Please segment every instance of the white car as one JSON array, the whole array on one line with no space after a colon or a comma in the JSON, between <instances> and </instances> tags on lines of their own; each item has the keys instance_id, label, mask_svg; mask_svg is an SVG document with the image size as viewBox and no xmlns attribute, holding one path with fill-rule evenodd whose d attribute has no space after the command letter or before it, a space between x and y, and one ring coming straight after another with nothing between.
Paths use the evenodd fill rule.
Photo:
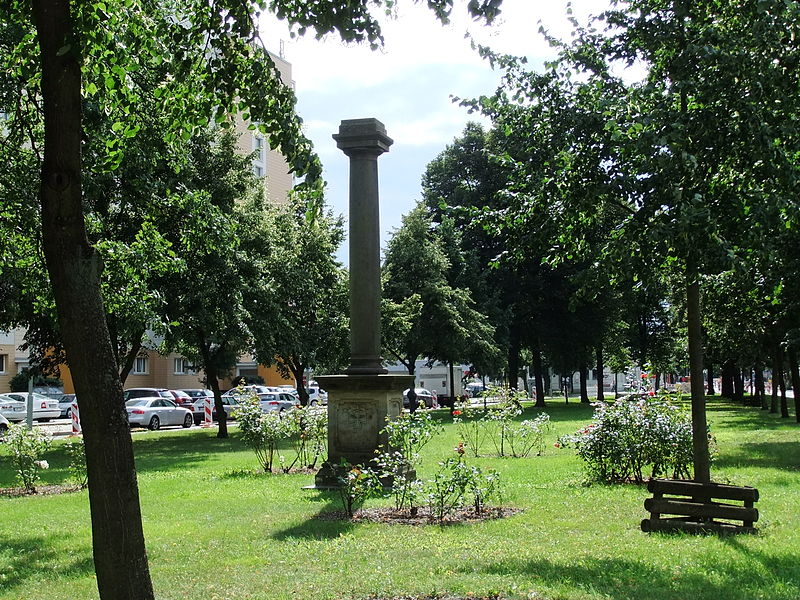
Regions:
<instances>
[{"instance_id":1,"label":"white car","mask_svg":"<svg viewBox=\"0 0 800 600\"><path fill-rule=\"evenodd\" d=\"M158 430L163 425L177 425L187 428L191 427L194 421L192 411L179 406L174 402L168 399L160 397L133 398L125 403L129 423L154 430Z\"/></svg>"},{"instance_id":2,"label":"white car","mask_svg":"<svg viewBox=\"0 0 800 600\"><path fill-rule=\"evenodd\" d=\"M317 386L312 385L306 389L308 396L308 406L315 406L319 404L326 405L328 402L328 393Z\"/></svg>"},{"instance_id":3,"label":"white car","mask_svg":"<svg viewBox=\"0 0 800 600\"><path fill-rule=\"evenodd\" d=\"M1 413L0 416L0 437L2 437L8 429L10 424L8 420Z\"/></svg>"},{"instance_id":4,"label":"white car","mask_svg":"<svg viewBox=\"0 0 800 600\"><path fill-rule=\"evenodd\" d=\"M0 395L0 413L10 421L24 421L27 416L27 392L23 393L17 392L11 392L6 394ZM38 393L33 393L33 419L37 421L41 421L45 422L60 417L61 411L58 404L58 401Z\"/></svg>"}]
</instances>

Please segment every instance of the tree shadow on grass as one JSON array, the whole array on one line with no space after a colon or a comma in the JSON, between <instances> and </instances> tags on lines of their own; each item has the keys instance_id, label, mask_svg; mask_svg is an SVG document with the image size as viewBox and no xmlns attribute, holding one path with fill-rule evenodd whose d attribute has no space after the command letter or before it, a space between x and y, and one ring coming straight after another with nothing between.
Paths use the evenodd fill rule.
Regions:
<instances>
[{"instance_id":1,"label":"tree shadow on grass","mask_svg":"<svg viewBox=\"0 0 800 600\"><path fill-rule=\"evenodd\" d=\"M8 590L23 585L29 580L42 579L50 576L54 572L65 578L79 578L89 576L94 572L94 565L90 550L72 552L67 558L53 547L54 536L15 536L13 537L0 537L0 568L3 574L1 589ZM63 534L58 535L63 539Z\"/></svg>"},{"instance_id":2,"label":"tree shadow on grass","mask_svg":"<svg viewBox=\"0 0 800 600\"><path fill-rule=\"evenodd\" d=\"M736 446L733 451L729 450L715 460L714 466L722 468L731 467L754 467L771 469L800 470L800 441L777 441L775 442L745 442Z\"/></svg>"},{"instance_id":3,"label":"tree shadow on grass","mask_svg":"<svg viewBox=\"0 0 800 600\"><path fill-rule=\"evenodd\" d=\"M338 493L334 490L309 490L313 495L309 500L313 502L323 502L324 504L315 515L300 523L274 533L271 537L276 540L281 541L300 538L320 541L337 538L353 529L355 525L352 520L344 518L325 518L325 516L341 511L341 504L338 497Z\"/></svg>"},{"instance_id":4,"label":"tree shadow on grass","mask_svg":"<svg viewBox=\"0 0 800 600\"><path fill-rule=\"evenodd\" d=\"M526 574L532 580L527 584L535 588L538 582L553 586L575 588L617 600L723 600L751 600L756 589L766 592L774 586L786 592L795 589L800 596L800 587L794 562L787 557L762 556L757 563L741 561L731 566L721 567L708 577L700 574L678 574L672 570L629 560L586 558L580 561L566 564L553 562L546 559L527 561L509 560L486 566L481 571L487 574L518 577ZM473 566L465 566L460 569L465 573L475 573ZM770 572L766 574L762 568L761 560Z\"/></svg>"}]
</instances>

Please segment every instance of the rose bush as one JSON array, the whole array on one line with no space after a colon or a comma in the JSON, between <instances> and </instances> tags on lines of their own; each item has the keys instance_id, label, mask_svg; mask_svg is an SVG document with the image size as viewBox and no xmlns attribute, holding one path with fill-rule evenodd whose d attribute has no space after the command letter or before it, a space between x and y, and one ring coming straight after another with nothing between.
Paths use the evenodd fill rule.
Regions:
<instances>
[{"instance_id":1,"label":"rose bush","mask_svg":"<svg viewBox=\"0 0 800 600\"><path fill-rule=\"evenodd\" d=\"M556 447L575 448L580 458L584 461L589 477L594 480L608 482L633 480L641 483L648 468L652 477L670 475L674 478L689 477L692 458L692 432L690 415L684 408L665 399L640 399L634 402L622 399L612 403L596 403L592 423L572 434L560 437Z\"/></svg>"}]
</instances>

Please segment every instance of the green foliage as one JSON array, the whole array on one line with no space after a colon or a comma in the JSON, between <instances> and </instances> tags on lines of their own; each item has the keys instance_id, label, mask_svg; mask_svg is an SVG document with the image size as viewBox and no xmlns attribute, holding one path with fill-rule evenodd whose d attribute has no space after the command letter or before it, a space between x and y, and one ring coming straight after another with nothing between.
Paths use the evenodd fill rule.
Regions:
<instances>
[{"instance_id":1,"label":"green foliage","mask_svg":"<svg viewBox=\"0 0 800 600\"><path fill-rule=\"evenodd\" d=\"M502 498L499 474L491 470L484 474L479 467L465 464L463 445L458 445L455 450L458 456L449 458L439 463L439 470L425 483L425 491L427 496L432 518L440 523L456 509L469 502L477 515L482 513L488 501Z\"/></svg>"},{"instance_id":2,"label":"green foliage","mask_svg":"<svg viewBox=\"0 0 800 600\"><path fill-rule=\"evenodd\" d=\"M380 495L383 490L378 471L368 467L348 464L347 460L343 459L338 467L339 471L338 479L339 485L337 489L346 515L351 519L354 515L354 511L360 507L366 499Z\"/></svg>"},{"instance_id":3,"label":"green foliage","mask_svg":"<svg viewBox=\"0 0 800 600\"><path fill-rule=\"evenodd\" d=\"M652 477L667 476L688 478L692 458L692 423L684 409L668 401L643 399L636 401L621 399L612 404L597 403L592 423L573 434L560 437L557 445L561 447L574 447L582 460L591 479L604 482L612 482L633 480L639 482L643 480L646 468L650 469Z\"/></svg>"},{"instance_id":4,"label":"green foliage","mask_svg":"<svg viewBox=\"0 0 800 600\"><path fill-rule=\"evenodd\" d=\"M536 418L524 420L517 424L513 423L505 430L506 440L512 457L527 457L535 450L537 456L541 456L545 446L545 438L551 433L552 429L549 415L545 413L541 413Z\"/></svg>"},{"instance_id":5,"label":"green foliage","mask_svg":"<svg viewBox=\"0 0 800 600\"><path fill-rule=\"evenodd\" d=\"M27 392L31 375L29 368L24 368L9 380L10 391L17 392ZM46 386L49 387L63 387L63 381L56 377L49 377L38 374L34 374L34 387Z\"/></svg>"},{"instance_id":6,"label":"green foliage","mask_svg":"<svg viewBox=\"0 0 800 600\"><path fill-rule=\"evenodd\" d=\"M402 510L407 507L414 513L417 507L422 488L422 482L416 478L416 472L421 464L421 451L435 435L441 433L443 427L426 411L417 411L413 413L402 413L394 419L388 420L383 432L388 437L388 447L379 448L376 462L381 471L381 477L391 480L391 492L394 498L396 510Z\"/></svg>"},{"instance_id":7,"label":"green foliage","mask_svg":"<svg viewBox=\"0 0 800 600\"><path fill-rule=\"evenodd\" d=\"M297 456L284 470L288 473L295 464L299 464L303 468L314 468L318 460L326 454L328 428L327 411L312 410L305 408L299 408L290 412L282 417L283 432L285 437L288 438Z\"/></svg>"},{"instance_id":8,"label":"green foliage","mask_svg":"<svg viewBox=\"0 0 800 600\"><path fill-rule=\"evenodd\" d=\"M256 394L239 396L239 404L235 416L238 422L242 440L255 453L259 463L265 472L272 473L274 460L279 441L285 437L286 430L282 417L277 411L269 412L264 412Z\"/></svg>"},{"instance_id":9,"label":"green foliage","mask_svg":"<svg viewBox=\"0 0 800 600\"><path fill-rule=\"evenodd\" d=\"M509 439L515 426L513 420L523 412L521 402L525 395L524 391L519 391L504 387L493 387L483 392L486 395L495 399L498 403L486 412L483 419L486 437L492 441L499 456L506 456L506 450L510 451Z\"/></svg>"},{"instance_id":10,"label":"green foliage","mask_svg":"<svg viewBox=\"0 0 800 600\"><path fill-rule=\"evenodd\" d=\"M49 468L49 463L42 458L51 445L51 437L38 428L29 429L23 424L11 424L5 434L5 441L10 453L10 458L17 477L27 493L36 493L36 485L40 477L40 470Z\"/></svg>"},{"instance_id":11,"label":"green foliage","mask_svg":"<svg viewBox=\"0 0 800 600\"><path fill-rule=\"evenodd\" d=\"M64 446L69 462L69 470L73 481L82 489L87 487L88 483L88 477L86 464L85 445L82 437L67 441Z\"/></svg>"}]
</instances>

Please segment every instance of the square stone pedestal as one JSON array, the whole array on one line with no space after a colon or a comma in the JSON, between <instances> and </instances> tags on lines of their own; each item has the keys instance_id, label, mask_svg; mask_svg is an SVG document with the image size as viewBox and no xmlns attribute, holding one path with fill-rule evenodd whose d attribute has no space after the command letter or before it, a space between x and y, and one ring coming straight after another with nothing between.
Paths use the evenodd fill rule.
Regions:
<instances>
[{"instance_id":1,"label":"square stone pedestal","mask_svg":"<svg viewBox=\"0 0 800 600\"><path fill-rule=\"evenodd\" d=\"M415 377L411 375L399 375L380 374L376 375L352 375L318 376L315 381L328 392L328 457L315 478L315 488L339 488L340 465L343 460L352 465L366 465L375 458L378 447L387 445L386 436L381 434L386 422L399 416L403 408L402 392L414 384Z\"/></svg>"}]
</instances>

